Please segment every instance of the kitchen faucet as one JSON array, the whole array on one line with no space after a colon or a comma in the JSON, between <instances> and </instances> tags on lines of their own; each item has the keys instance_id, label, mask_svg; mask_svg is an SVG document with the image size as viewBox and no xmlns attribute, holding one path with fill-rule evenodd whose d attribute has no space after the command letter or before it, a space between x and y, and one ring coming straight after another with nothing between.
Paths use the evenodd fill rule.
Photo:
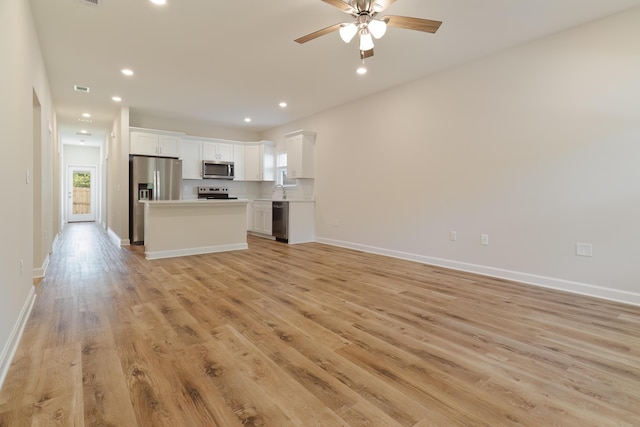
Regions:
<instances>
[{"instance_id":1,"label":"kitchen faucet","mask_svg":"<svg viewBox=\"0 0 640 427\"><path fill-rule=\"evenodd\" d=\"M282 199L285 200L286 200L286 191L284 185L280 184L279 184L274 187L273 192L276 192L278 188L281 188L282 190Z\"/></svg>"}]
</instances>

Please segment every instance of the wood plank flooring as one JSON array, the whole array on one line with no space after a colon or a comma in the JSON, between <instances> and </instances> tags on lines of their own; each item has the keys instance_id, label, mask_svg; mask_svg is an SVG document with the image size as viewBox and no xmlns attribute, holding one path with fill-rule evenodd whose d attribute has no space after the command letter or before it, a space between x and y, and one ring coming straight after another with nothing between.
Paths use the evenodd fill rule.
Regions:
<instances>
[{"instance_id":1,"label":"wood plank flooring","mask_svg":"<svg viewBox=\"0 0 640 427\"><path fill-rule=\"evenodd\" d=\"M286 245L250 236L248 251L146 261L141 247L118 248L92 223L65 226L44 281L38 286L38 298L0 396L0 427L29 426L470 426L640 426L640 308L318 244Z\"/></svg>"}]
</instances>

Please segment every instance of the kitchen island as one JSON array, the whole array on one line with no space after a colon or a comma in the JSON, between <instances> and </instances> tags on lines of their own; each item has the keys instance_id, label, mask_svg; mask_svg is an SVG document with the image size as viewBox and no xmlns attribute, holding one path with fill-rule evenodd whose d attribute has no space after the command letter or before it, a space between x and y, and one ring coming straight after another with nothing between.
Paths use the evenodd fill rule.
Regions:
<instances>
[{"instance_id":1,"label":"kitchen island","mask_svg":"<svg viewBox=\"0 0 640 427\"><path fill-rule=\"evenodd\" d=\"M191 255L248 249L247 238L247 206L248 200L243 199L207 200L186 200L140 201L145 205L144 210L145 223L144 230L145 257L150 260Z\"/></svg>"}]
</instances>

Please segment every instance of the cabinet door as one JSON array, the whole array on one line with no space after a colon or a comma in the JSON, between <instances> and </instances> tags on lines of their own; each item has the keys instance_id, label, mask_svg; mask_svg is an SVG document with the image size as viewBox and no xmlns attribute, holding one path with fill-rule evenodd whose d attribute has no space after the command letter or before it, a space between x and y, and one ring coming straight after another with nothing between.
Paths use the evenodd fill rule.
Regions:
<instances>
[{"instance_id":1,"label":"cabinet door","mask_svg":"<svg viewBox=\"0 0 640 427\"><path fill-rule=\"evenodd\" d=\"M287 139L287 174L289 178L314 178L314 151L313 142L306 139L304 135L297 135Z\"/></svg>"},{"instance_id":2,"label":"cabinet door","mask_svg":"<svg viewBox=\"0 0 640 427\"><path fill-rule=\"evenodd\" d=\"M275 181L275 148L273 144L262 143L260 147L260 155L262 163L262 167L261 180L266 181Z\"/></svg>"},{"instance_id":3,"label":"cabinet door","mask_svg":"<svg viewBox=\"0 0 640 427\"><path fill-rule=\"evenodd\" d=\"M265 202L263 207L264 211L264 233L270 235L272 235L272 203L270 202Z\"/></svg>"},{"instance_id":4,"label":"cabinet door","mask_svg":"<svg viewBox=\"0 0 640 427\"><path fill-rule=\"evenodd\" d=\"M264 228L264 211L262 207L262 202L253 202L253 229L254 231L262 233Z\"/></svg>"},{"instance_id":5,"label":"cabinet door","mask_svg":"<svg viewBox=\"0 0 640 427\"><path fill-rule=\"evenodd\" d=\"M202 179L202 156L201 152L202 148L202 144L200 141L182 140L181 145L182 173L183 179Z\"/></svg>"},{"instance_id":6,"label":"cabinet door","mask_svg":"<svg viewBox=\"0 0 640 427\"><path fill-rule=\"evenodd\" d=\"M180 139L176 137L172 136L160 135L158 139L158 155L165 157L174 157L178 158L180 155Z\"/></svg>"},{"instance_id":7,"label":"cabinet door","mask_svg":"<svg viewBox=\"0 0 640 427\"><path fill-rule=\"evenodd\" d=\"M245 181L261 181L261 170L260 147L257 145L249 145L244 147L245 149Z\"/></svg>"},{"instance_id":8,"label":"cabinet door","mask_svg":"<svg viewBox=\"0 0 640 427\"><path fill-rule=\"evenodd\" d=\"M234 148L234 156L233 154L234 162L234 180L239 181L245 181L245 161L244 146L239 144L235 144L233 148Z\"/></svg>"},{"instance_id":9,"label":"cabinet door","mask_svg":"<svg viewBox=\"0 0 640 427\"><path fill-rule=\"evenodd\" d=\"M130 153L134 154L156 156L158 148L158 135L138 132L131 132L130 137Z\"/></svg>"},{"instance_id":10,"label":"cabinet door","mask_svg":"<svg viewBox=\"0 0 640 427\"><path fill-rule=\"evenodd\" d=\"M302 173L302 143L303 135L297 135L297 136L288 138L286 142L287 160L287 174L288 178L300 178Z\"/></svg>"},{"instance_id":11,"label":"cabinet door","mask_svg":"<svg viewBox=\"0 0 640 427\"><path fill-rule=\"evenodd\" d=\"M219 157L217 160L226 161L234 161L234 148L233 144L229 144L221 143L217 145L217 153Z\"/></svg>"},{"instance_id":12,"label":"cabinet door","mask_svg":"<svg viewBox=\"0 0 640 427\"><path fill-rule=\"evenodd\" d=\"M211 142L203 141L202 146L202 152L203 160L219 160L217 157L217 149L216 144Z\"/></svg>"}]
</instances>

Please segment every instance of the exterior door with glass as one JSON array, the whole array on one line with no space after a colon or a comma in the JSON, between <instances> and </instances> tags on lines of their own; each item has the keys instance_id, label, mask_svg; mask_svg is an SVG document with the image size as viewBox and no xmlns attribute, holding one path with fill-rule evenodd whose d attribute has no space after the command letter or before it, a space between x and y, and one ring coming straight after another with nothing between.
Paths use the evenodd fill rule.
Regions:
<instances>
[{"instance_id":1,"label":"exterior door with glass","mask_svg":"<svg viewBox=\"0 0 640 427\"><path fill-rule=\"evenodd\" d=\"M96 220L96 187L95 182L96 168L89 166L68 166L68 172L67 187L68 195L67 216L68 222L91 222Z\"/></svg>"}]
</instances>

